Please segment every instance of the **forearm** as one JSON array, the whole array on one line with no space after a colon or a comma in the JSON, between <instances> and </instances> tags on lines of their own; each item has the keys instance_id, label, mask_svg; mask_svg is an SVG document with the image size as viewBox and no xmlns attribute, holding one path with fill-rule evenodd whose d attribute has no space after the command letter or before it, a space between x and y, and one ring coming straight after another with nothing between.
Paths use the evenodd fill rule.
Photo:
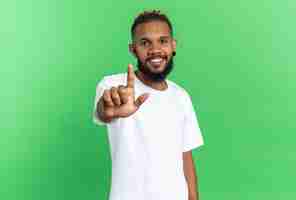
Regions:
<instances>
[{"instance_id":1,"label":"forearm","mask_svg":"<svg viewBox=\"0 0 296 200\"><path fill-rule=\"evenodd\" d=\"M184 173L188 188L189 198L188 200L199 200L198 189L198 183L197 174L196 174L194 162L192 158L192 152L190 151L183 153L183 167Z\"/></svg>"}]
</instances>

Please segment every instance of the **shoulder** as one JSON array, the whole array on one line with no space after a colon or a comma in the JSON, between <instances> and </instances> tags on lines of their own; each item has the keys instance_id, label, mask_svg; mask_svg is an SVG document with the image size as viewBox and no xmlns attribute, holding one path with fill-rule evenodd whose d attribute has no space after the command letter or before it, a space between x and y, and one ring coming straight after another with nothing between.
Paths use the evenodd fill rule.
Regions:
<instances>
[{"instance_id":1,"label":"shoulder","mask_svg":"<svg viewBox=\"0 0 296 200\"><path fill-rule=\"evenodd\" d=\"M193 104L192 99L190 94L185 88L170 80L168 80L168 82L173 90L175 90L174 95L178 98L181 103L182 107L186 110L188 110L192 109Z\"/></svg>"},{"instance_id":2,"label":"shoulder","mask_svg":"<svg viewBox=\"0 0 296 200\"><path fill-rule=\"evenodd\" d=\"M98 84L96 85L102 84L106 87L109 87L121 85L125 85L126 83L126 77L127 73L118 73L116 74L111 74L103 76L103 78L99 80Z\"/></svg>"},{"instance_id":3,"label":"shoulder","mask_svg":"<svg viewBox=\"0 0 296 200\"><path fill-rule=\"evenodd\" d=\"M185 88L176 83L171 80L166 79L168 80L167 81L170 86L174 91L176 94L177 95L183 98L190 98L190 95Z\"/></svg>"}]
</instances>

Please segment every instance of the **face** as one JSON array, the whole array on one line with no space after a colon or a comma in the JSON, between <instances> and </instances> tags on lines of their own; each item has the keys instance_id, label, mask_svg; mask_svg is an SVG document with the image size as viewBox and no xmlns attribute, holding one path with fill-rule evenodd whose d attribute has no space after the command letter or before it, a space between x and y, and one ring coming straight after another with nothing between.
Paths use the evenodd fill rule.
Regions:
<instances>
[{"instance_id":1,"label":"face","mask_svg":"<svg viewBox=\"0 0 296 200\"><path fill-rule=\"evenodd\" d=\"M171 37L170 30L169 26L165 22L159 21L153 21L140 24L136 27L133 42L130 46L130 51L134 54L138 61L138 67L140 71L146 75L146 77L153 81L161 81L165 79L167 75L171 72L173 65L173 58L172 54L176 47L176 41Z\"/></svg>"}]
</instances>

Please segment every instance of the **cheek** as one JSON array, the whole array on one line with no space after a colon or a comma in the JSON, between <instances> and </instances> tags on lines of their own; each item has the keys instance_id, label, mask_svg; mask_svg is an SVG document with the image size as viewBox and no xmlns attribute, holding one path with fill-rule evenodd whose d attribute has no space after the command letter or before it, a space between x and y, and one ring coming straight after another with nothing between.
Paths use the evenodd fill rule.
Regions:
<instances>
[{"instance_id":1,"label":"cheek","mask_svg":"<svg viewBox=\"0 0 296 200\"><path fill-rule=\"evenodd\" d=\"M167 55L171 55L173 51L173 48L171 47L166 47L168 48L164 48L164 50L166 54Z\"/></svg>"},{"instance_id":2,"label":"cheek","mask_svg":"<svg viewBox=\"0 0 296 200\"><path fill-rule=\"evenodd\" d=\"M147 53L145 51L141 50L137 49L139 50L136 50L136 54L137 58L141 60L141 61L145 61Z\"/></svg>"}]
</instances>

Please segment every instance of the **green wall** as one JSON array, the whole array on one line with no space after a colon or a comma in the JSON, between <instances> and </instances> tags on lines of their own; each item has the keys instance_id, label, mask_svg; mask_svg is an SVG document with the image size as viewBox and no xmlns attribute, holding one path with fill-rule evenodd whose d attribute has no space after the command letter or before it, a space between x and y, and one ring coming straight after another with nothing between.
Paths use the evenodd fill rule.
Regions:
<instances>
[{"instance_id":1,"label":"green wall","mask_svg":"<svg viewBox=\"0 0 296 200\"><path fill-rule=\"evenodd\" d=\"M55 0L33 1L10 0L0 2L0 75L1 102L0 169L0 189L1 199L10 200L35 200L39 199L72 200L106 200L111 176L109 149L106 128L94 125L91 118L96 84L104 75L126 71L128 63L136 63L128 51L129 31L134 16L143 9L152 8L159 8L169 15L175 27L178 44L175 71L170 75L170 79L185 87L191 95L205 140L205 146L193 152L198 171L201 200L211 200L224 199L230 200L295 199L296 157L295 139L296 127L295 118L296 110L295 101L296 49L295 2L291 0L260 0L196 1L192 0L174 1L170 0L88 1L59 1Z\"/></svg>"}]
</instances>

